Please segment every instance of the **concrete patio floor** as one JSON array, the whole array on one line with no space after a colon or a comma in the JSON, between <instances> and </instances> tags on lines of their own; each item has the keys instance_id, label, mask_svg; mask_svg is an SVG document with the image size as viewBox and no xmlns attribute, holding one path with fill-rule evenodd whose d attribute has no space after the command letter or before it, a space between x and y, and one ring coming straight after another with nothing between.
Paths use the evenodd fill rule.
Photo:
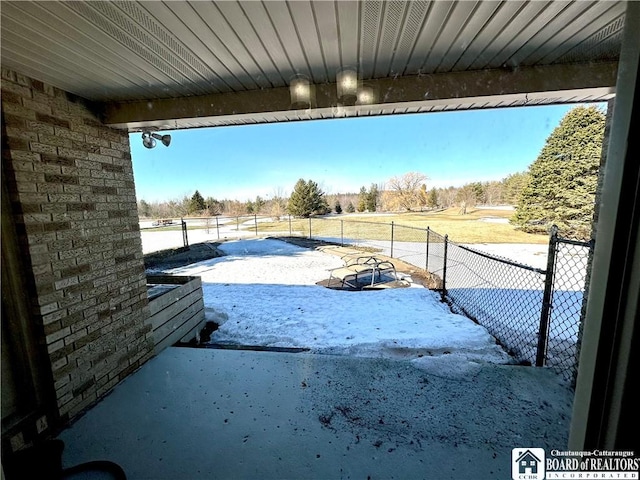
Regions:
<instances>
[{"instance_id":1,"label":"concrete patio floor","mask_svg":"<svg viewBox=\"0 0 640 480\"><path fill-rule=\"evenodd\" d=\"M58 436L66 445L63 456L64 467L96 459L110 460L121 465L129 479L423 479L511 479L511 449L519 446L565 449L573 394L551 370L509 365L484 365L461 371L443 369L443 374L428 373L411 365L408 361L294 353L201 349L169 347L116 387L114 391Z\"/></svg>"}]
</instances>

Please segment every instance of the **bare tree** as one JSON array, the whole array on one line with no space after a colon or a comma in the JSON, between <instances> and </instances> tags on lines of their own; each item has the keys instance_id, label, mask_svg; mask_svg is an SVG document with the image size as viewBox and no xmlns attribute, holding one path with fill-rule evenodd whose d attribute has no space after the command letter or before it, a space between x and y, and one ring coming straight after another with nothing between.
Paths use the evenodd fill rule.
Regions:
<instances>
[{"instance_id":1,"label":"bare tree","mask_svg":"<svg viewBox=\"0 0 640 480\"><path fill-rule=\"evenodd\" d=\"M283 216L284 216L287 210L287 203L288 199L286 195L285 190L281 187L276 187L273 191L270 207L270 213L273 218L277 221Z\"/></svg>"},{"instance_id":2,"label":"bare tree","mask_svg":"<svg viewBox=\"0 0 640 480\"><path fill-rule=\"evenodd\" d=\"M467 208L475 207L477 199L477 192L473 184L467 184L460 188L459 188L456 196L456 200L460 208L459 214L463 215L467 214Z\"/></svg>"},{"instance_id":3,"label":"bare tree","mask_svg":"<svg viewBox=\"0 0 640 480\"><path fill-rule=\"evenodd\" d=\"M424 184L428 177L420 172L408 172L401 176L397 177L392 177L387 183L390 192L394 198L397 205L401 208L410 211L415 207L420 205L420 193L422 185Z\"/></svg>"}]
</instances>

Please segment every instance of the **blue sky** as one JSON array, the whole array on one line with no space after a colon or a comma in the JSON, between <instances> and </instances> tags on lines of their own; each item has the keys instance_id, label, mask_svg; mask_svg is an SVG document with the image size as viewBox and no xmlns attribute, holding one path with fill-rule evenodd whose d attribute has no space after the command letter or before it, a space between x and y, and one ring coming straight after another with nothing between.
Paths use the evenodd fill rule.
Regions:
<instances>
[{"instance_id":1,"label":"blue sky","mask_svg":"<svg viewBox=\"0 0 640 480\"><path fill-rule=\"evenodd\" d=\"M185 195L191 196L197 188L204 197L247 201L259 195L266 199L277 193L288 195L299 178L315 180L326 193L358 192L361 186L383 183L393 176L398 176L411 171L418 171L428 176L427 187L459 186L472 181L499 180L512 173L526 170L539 153L549 135L571 105L533 107L368 117L170 131L172 142L168 148L160 144L153 149L143 148L140 133L130 135L137 198L150 202L177 199Z\"/></svg>"}]
</instances>

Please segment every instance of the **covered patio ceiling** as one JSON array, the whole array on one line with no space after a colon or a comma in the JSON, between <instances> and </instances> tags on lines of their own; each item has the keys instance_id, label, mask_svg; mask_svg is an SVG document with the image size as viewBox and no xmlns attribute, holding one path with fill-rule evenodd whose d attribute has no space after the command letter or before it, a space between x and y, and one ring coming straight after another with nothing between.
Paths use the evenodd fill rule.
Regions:
<instances>
[{"instance_id":1,"label":"covered patio ceiling","mask_svg":"<svg viewBox=\"0 0 640 480\"><path fill-rule=\"evenodd\" d=\"M107 124L134 132L151 126L161 130L354 116L600 101L608 100L614 95L625 8L624 1L382 1L378 0L346 1L299 0L297 1L102 1L40 2L2 1L2 65L93 102ZM336 73L347 67L356 70L361 84L371 87L377 96L374 104L339 107L336 91ZM314 108L294 109L291 103L289 84L296 75L303 75L315 88Z\"/></svg>"}]
</instances>

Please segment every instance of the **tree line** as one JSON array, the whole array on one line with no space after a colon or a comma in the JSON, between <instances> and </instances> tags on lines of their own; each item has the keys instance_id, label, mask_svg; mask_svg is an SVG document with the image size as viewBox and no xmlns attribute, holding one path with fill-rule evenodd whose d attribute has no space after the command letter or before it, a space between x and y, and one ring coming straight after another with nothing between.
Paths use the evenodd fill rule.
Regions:
<instances>
[{"instance_id":1,"label":"tree line","mask_svg":"<svg viewBox=\"0 0 640 480\"><path fill-rule=\"evenodd\" d=\"M395 182L372 184L368 187L362 186L359 192L329 194L323 193L317 183L312 180L300 179L293 188L291 195L273 193L268 199L258 195L254 199L243 201L225 199L219 200L209 196L205 198L197 189L193 195L166 201L147 202L143 198L137 203L140 216L146 218L171 218L195 216L213 216L217 215L238 216L257 214L281 217L290 213L296 216L304 216L308 214L349 213L387 211L421 211L458 206L464 201L469 208L478 204L495 205L514 205L527 178L527 172L516 173L498 181L470 183L461 187L433 188L427 190L426 185L427 177L417 172L411 172L395 178ZM413 177L421 176L424 180L413 189ZM291 205L294 211L288 210Z\"/></svg>"},{"instance_id":2,"label":"tree line","mask_svg":"<svg viewBox=\"0 0 640 480\"><path fill-rule=\"evenodd\" d=\"M299 179L288 196L279 188L268 199L258 196L245 202L204 197L197 189L191 197L185 195L182 199L151 203L141 199L138 204L140 216L154 218L221 215L236 216L256 214L272 216L276 219L288 214L300 217L333 213L422 211L457 207L461 215L477 205L514 205L516 211L510 222L518 228L531 233L546 233L551 225L557 225L562 235L587 239L591 231L606 116L599 108L579 106L572 109L566 114L547 140L539 155L526 171L512 174L500 180L485 182L472 182L459 187L427 188L428 177L420 172L410 172L390 178L384 183L361 187L358 193L326 194L314 180Z\"/></svg>"}]
</instances>

